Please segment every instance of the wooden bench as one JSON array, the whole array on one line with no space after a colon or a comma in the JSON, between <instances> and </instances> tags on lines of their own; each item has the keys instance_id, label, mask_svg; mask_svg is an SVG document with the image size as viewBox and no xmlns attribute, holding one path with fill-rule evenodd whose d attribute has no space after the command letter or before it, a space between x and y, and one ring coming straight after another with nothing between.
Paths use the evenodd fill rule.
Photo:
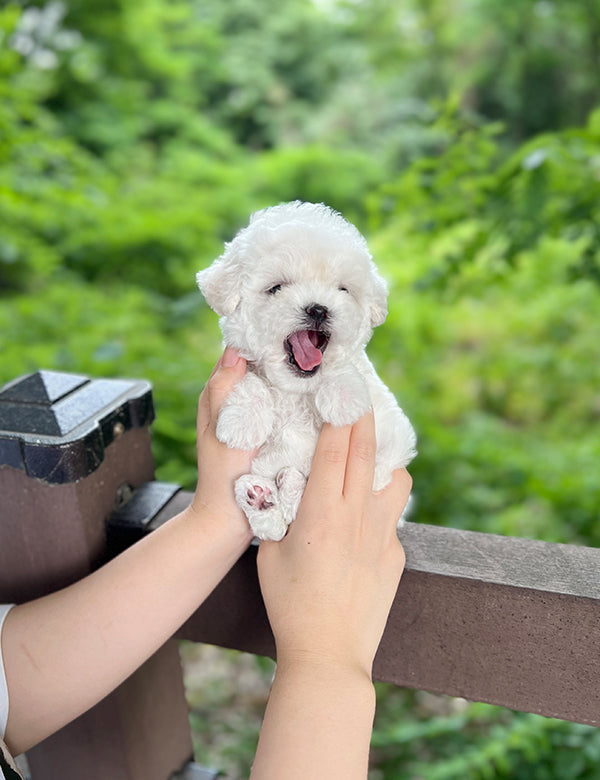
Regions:
<instances>
[{"instance_id":1,"label":"wooden bench","mask_svg":"<svg viewBox=\"0 0 600 780\"><path fill-rule=\"evenodd\" d=\"M600 549L562 545L410 523L399 531L408 561L373 669L377 680L600 726ZM173 516L189 503L191 494L173 485L155 482L149 430L154 415L150 385L132 380L94 380L69 374L39 372L9 384L0 393L0 602L27 600L75 581ZM201 780L212 775L193 764L188 715L177 645L181 638L273 657L274 644L260 593L256 570L256 546L251 547L207 600L158 653L103 702L27 754L33 780L166 780L170 777Z\"/></svg>"}]
</instances>

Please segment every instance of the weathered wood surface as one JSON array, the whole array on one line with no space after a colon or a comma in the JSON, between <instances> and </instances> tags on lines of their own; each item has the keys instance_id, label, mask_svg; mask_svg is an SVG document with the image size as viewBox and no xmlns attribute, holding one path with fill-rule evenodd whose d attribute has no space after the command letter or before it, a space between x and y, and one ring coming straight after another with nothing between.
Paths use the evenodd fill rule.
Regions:
<instances>
[{"instance_id":1,"label":"weathered wood surface","mask_svg":"<svg viewBox=\"0 0 600 780\"><path fill-rule=\"evenodd\" d=\"M87 574L104 560L106 553L105 522L124 486L136 488L153 478L154 468L148 427L135 427L120 434L103 452L101 461L92 473L77 481L56 484L30 477L23 469L0 465L0 602L25 601L64 586ZM177 643L170 640L117 689L89 711L29 751L28 760L33 780L164 780L187 763L193 754L187 706Z\"/></svg>"},{"instance_id":2,"label":"weathered wood surface","mask_svg":"<svg viewBox=\"0 0 600 780\"><path fill-rule=\"evenodd\" d=\"M400 684L594 725L600 725L600 550L411 524L400 532L407 554L407 569L398 592L375 665L376 677Z\"/></svg>"},{"instance_id":3,"label":"weathered wood surface","mask_svg":"<svg viewBox=\"0 0 600 780\"><path fill-rule=\"evenodd\" d=\"M78 481L61 484L50 484L30 477L20 470L0 465L0 603L22 602L58 589L85 576L103 560L105 553L105 519L114 507L118 489L123 483L136 487L153 477L154 465L150 449L150 436L147 428L137 428L125 433L120 440L107 448L103 461L93 473Z\"/></svg>"},{"instance_id":4,"label":"weathered wood surface","mask_svg":"<svg viewBox=\"0 0 600 780\"><path fill-rule=\"evenodd\" d=\"M600 549L547 543L460 530L408 523L398 532L407 554L407 564L374 666L374 676L378 680L600 726ZM274 643L260 594L255 561L257 550L253 545L205 603L182 628L177 636L274 657ZM154 527L185 506L192 495L181 491L150 525Z\"/></svg>"},{"instance_id":5,"label":"weathered wood surface","mask_svg":"<svg viewBox=\"0 0 600 780\"><path fill-rule=\"evenodd\" d=\"M407 551L407 568L413 571L420 571L443 576L450 576L553 593L600 599L600 549L532 540L517 539L504 536L409 523L398 533Z\"/></svg>"}]
</instances>

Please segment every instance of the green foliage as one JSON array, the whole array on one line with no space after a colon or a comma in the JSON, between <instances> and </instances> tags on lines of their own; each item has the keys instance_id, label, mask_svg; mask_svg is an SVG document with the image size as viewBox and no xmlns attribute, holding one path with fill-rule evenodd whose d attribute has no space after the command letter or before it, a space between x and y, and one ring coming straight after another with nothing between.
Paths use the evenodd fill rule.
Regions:
<instances>
[{"instance_id":1,"label":"green foliage","mask_svg":"<svg viewBox=\"0 0 600 780\"><path fill-rule=\"evenodd\" d=\"M65 214L70 216L70 228L77 228L85 218L86 209L95 196L94 180L99 172L98 167L65 135L58 120L41 105L51 89L50 80L45 73L39 75L31 68L24 68L15 51L2 46L0 50L0 211L0 288L17 289L39 285L63 261L56 241L65 228ZM14 34L19 16L17 5L11 4L0 10L0 33L7 39Z\"/></svg>"},{"instance_id":2,"label":"green foliage","mask_svg":"<svg viewBox=\"0 0 600 780\"><path fill-rule=\"evenodd\" d=\"M525 713L515 713L485 704L469 704L465 701L399 691L391 686L377 685L378 705L372 744L373 762L376 766L370 774L370 780L412 780L417 777L426 780L555 780L559 778L594 780L600 778L598 759L600 748L600 732L595 727L568 723Z\"/></svg>"},{"instance_id":3,"label":"green foliage","mask_svg":"<svg viewBox=\"0 0 600 780\"><path fill-rule=\"evenodd\" d=\"M279 201L302 200L314 202L324 202L343 213L350 220L363 225L367 221L363 195L379 184L384 177L381 165L363 150L339 150L321 145L310 145L300 147L291 147L265 152L258 163L256 178L256 193L267 206Z\"/></svg>"},{"instance_id":4,"label":"green foliage","mask_svg":"<svg viewBox=\"0 0 600 780\"><path fill-rule=\"evenodd\" d=\"M503 2L499 0L409 0L399 3L394 0L371 0L361 3L350 0L340 0L335 4L343 9L346 26L360 40L367 40L367 57L380 82L385 82L398 98L445 100L450 93L460 93L462 106L489 120L504 120L513 143L539 133L582 124L590 110L600 102L598 71L600 60L600 2L596 0L571 0Z\"/></svg>"},{"instance_id":5,"label":"green foliage","mask_svg":"<svg viewBox=\"0 0 600 780\"><path fill-rule=\"evenodd\" d=\"M84 373L94 376L129 376L146 378L153 383L157 418L152 428L154 453L161 478L192 487L195 481L195 416L197 397L218 356L220 340L214 315L203 306L198 292L173 301L157 294L150 295L138 287L117 285L101 288L81 282L75 277L63 274L57 281L44 287L43 294L17 296L5 301L0 308L0 345L2 380L36 370L41 367Z\"/></svg>"},{"instance_id":6,"label":"green foliage","mask_svg":"<svg viewBox=\"0 0 600 780\"><path fill-rule=\"evenodd\" d=\"M467 263L478 268L481 275L505 273L505 262L513 265L519 253L537 246L542 238L558 238L578 246L578 256L571 269L571 276L590 275L600 280L600 237L598 218L600 191L598 148L600 141L600 110L592 113L585 128L538 136L518 149L507 158L497 140L503 127L493 124L480 127L457 116L454 100L434 123L441 143L436 154L419 158L394 183L386 184L374 205L375 216L382 214L396 218L404 230L418 232L435 247L436 261L425 284L435 282L446 285L449 277Z\"/></svg>"},{"instance_id":7,"label":"green foliage","mask_svg":"<svg viewBox=\"0 0 600 780\"><path fill-rule=\"evenodd\" d=\"M0 383L38 368L150 379L158 411L152 440L159 478L192 487L195 480L195 414L197 397L221 349L217 320L194 287L194 272L210 263L253 209L297 198L332 204L366 232L376 261L390 282L390 314L369 345L370 356L417 426L420 454L412 467L417 521L566 542L599 543L600 487L597 480L600 367L597 344L600 283L600 119L598 79L599 0L507 3L494 0L345 1L193 0L70 0L68 5L11 0L0 7ZM598 778L598 730L480 705L426 703L422 695L379 686L372 780L440 780ZM239 726L238 758L222 758L242 776L256 735ZM202 702L195 702L194 723L206 734L210 728ZM231 729L223 729L230 754L236 752Z\"/></svg>"},{"instance_id":8,"label":"green foliage","mask_svg":"<svg viewBox=\"0 0 600 780\"><path fill-rule=\"evenodd\" d=\"M387 327L374 336L375 355L385 355L381 367L398 375L398 392L417 421L421 435L420 456L414 466L414 478L429 485L419 496L419 520L561 541L583 540L598 545L597 510L600 494L592 474L600 452L597 437L589 434L598 422L597 388L600 380L595 319L600 304L598 210L600 183L596 173L599 142L596 112L585 129L535 139L504 160L494 138L498 129L465 127L443 115L439 121L449 135L446 148L437 156L416 161L397 181L383 187L379 196L371 199L373 225L379 225L372 245L394 284Z\"/></svg>"},{"instance_id":9,"label":"green foliage","mask_svg":"<svg viewBox=\"0 0 600 780\"><path fill-rule=\"evenodd\" d=\"M190 709L190 719L194 735L194 750L196 761L205 766L218 767L228 779L235 780L248 777L248 769L252 764L264 712L264 707L274 673L275 663L269 659L216 648L183 642L180 647L185 669L185 681Z\"/></svg>"}]
</instances>

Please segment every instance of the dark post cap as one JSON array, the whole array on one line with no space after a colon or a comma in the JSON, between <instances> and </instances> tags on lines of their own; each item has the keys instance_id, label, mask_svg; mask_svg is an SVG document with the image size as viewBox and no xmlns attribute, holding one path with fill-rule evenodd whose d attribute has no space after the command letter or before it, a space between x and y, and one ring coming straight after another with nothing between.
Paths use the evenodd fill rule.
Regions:
<instances>
[{"instance_id":1,"label":"dark post cap","mask_svg":"<svg viewBox=\"0 0 600 780\"><path fill-rule=\"evenodd\" d=\"M132 428L149 425L154 418L151 385L146 381L115 379L90 379L86 376L52 371L39 371L12 381L0 389L0 466L8 466L25 471L30 476L52 484L62 484L76 481L91 474L103 462L105 448L118 436Z\"/></svg>"}]
</instances>

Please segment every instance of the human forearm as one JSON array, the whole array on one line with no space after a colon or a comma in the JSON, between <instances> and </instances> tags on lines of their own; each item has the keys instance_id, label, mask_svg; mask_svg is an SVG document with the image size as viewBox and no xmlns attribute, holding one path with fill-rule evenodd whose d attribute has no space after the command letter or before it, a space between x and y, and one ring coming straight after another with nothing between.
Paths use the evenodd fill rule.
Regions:
<instances>
[{"instance_id":1,"label":"human forearm","mask_svg":"<svg viewBox=\"0 0 600 780\"><path fill-rule=\"evenodd\" d=\"M266 711L250 780L304 780L308 777L314 780L366 780L368 769L369 746L375 708L375 692L368 675L358 668L346 668L309 659L305 661L282 662L278 666Z\"/></svg>"},{"instance_id":2,"label":"human forearm","mask_svg":"<svg viewBox=\"0 0 600 780\"><path fill-rule=\"evenodd\" d=\"M372 664L404 566L404 553L396 535L396 525L410 492L410 477L406 472L396 471L388 488L375 494L372 490L376 445L373 415L365 415L351 428L323 427L314 457L310 476L296 519L281 542L261 542L258 559L261 587L277 646L278 668L260 739L252 780L294 780L309 777L315 780L366 780L369 748L375 705L374 690L370 679Z\"/></svg>"},{"instance_id":3,"label":"human forearm","mask_svg":"<svg viewBox=\"0 0 600 780\"><path fill-rule=\"evenodd\" d=\"M14 608L8 616L3 634L3 649L10 701L6 740L15 753L26 749L84 711L113 689L164 643L214 588L248 545L251 536L244 525L223 521L221 525L209 517L188 509L104 567L78 583L41 599Z\"/></svg>"}]
</instances>

